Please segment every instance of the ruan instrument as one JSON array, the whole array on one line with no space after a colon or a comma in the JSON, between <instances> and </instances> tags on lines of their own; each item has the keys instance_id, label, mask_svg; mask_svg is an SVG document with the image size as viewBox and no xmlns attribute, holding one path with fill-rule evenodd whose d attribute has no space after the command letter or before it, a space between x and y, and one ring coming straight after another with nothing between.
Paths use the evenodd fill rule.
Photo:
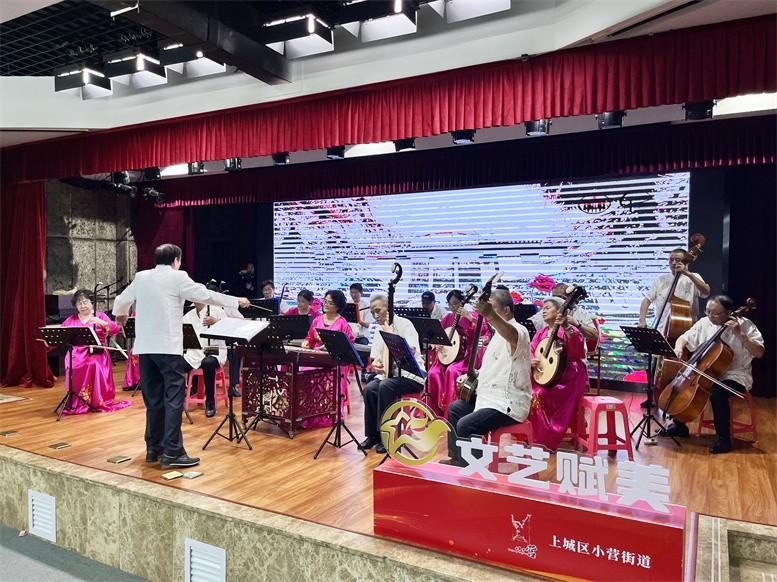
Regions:
<instances>
[{"instance_id":1,"label":"ruan instrument","mask_svg":"<svg viewBox=\"0 0 777 582\"><path fill-rule=\"evenodd\" d=\"M456 384L456 389L458 398L468 403L475 401L478 382L477 372L475 369L475 362L478 350L477 348L482 331L484 320L483 315L479 313L472 339L472 348L468 362L467 378L463 382ZM480 302L487 302L491 295L493 283L498 282L501 278L501 273L497 271L485 284L478 300Z\"/></svg>"},{"instance_id":2,"label":"ruan instrument","mask_svg":"<svg viewBox=\"0 0 777 582\"><path fill-rule=\"evenodd\" d=\"M451 326L445 329L446 334L451 344L450 346L439 346L437 352L437 358L440 363L447 366L456 361L463 359L467 351L466 338L458 331L458 326L462 317L460 313L457 313ZM474 285L470 285L465 293L461 306L461 310L468 303L477 292L478 288Z\"/></svg>"},{"instance_id":3,"label":"ruan instrument","mask_svg":"<svg viewBox=\"0 0 777 582\"><path fill-rule=\"evenodd\" d=\"M548 335L539 342L535 351L535 358L539 361L532 371L532 375L536 383L542 386L549 386L557 383L567 368L567 355L563 341L558 336L559 324L555 322ZM564 317L580 301L587 297L587 291L582 287L571 286L567 288L567 297L558 314Z\"/></svg>"},{"instance_id":4,"label":"ruan instrument","mask_svg":"<svg viewBox=\"0 0 777 582\"><path fill-rule=\"evenodd\" d=\"M719 381L720 377L727 371L733 359L733 350L720 338L727 328L724 322L712 337L696 350L687 362L680 360L666 360L663 368L673 368L676 375L661 393L658 403L665 415L671 415L675 420L686 423L698 418L702 413L709 399L710 391L713 384L721 387L741 398L741 394ZM732 312L730 319L744 315L757 308L755 300L749 297L743 306Z\"/></svg>"},{"instance_id":5,"label":"ruan instrument","mask_svg":"<svg viewBox=\"0 0 777 582\"><path fill-rule=\"evenodd\" d=\"M394 298L396 286L402 277L403 269L399 263L395 262L392 267L392 271L395 275L388 283L388 306L387 319L386 323L393 334L394 331L393 325L394 315ZM381 358L381 362L384 367L384 373L386 378L392 377L393 373L393 364L388 346L384 346Z\"/></svg>"}]
</instances>

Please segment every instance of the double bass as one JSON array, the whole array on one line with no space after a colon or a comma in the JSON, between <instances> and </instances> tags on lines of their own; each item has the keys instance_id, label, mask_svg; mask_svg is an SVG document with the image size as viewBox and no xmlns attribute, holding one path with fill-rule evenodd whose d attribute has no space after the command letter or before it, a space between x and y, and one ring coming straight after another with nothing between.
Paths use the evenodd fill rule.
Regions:
<instances>
[{"instance_id":1,"label":"double bass","mask_svg":"<svg viewBox=\"0 0 777 582\"><path fill-rule=\"evenodd\" d=\"M461 383L456 385L457 397L467 403L475 402L478 380L477 373L475 369L475 362L478 350L477 348L482 330L484 319L483 315L479 313L474 333L472 337L473 343L468 362L467 378ZM480 302L485 302L489 300L492 290L493 283L499 281L502 273L496 272L485 284L479 299Z\"/></svg>"},{"instance_id":2,"label":"double bass","mask_svg":"<svg viewBox=\"0 0 777 582\"><path fill-rule=\"evenodd\" d=\"M676 372L674 378L662 391L658 401L659 407L676 420L686 423L698 418L702 413L709 399L710 391L713 384L717 385L740 397L739 393L719 381L730 365L734 355L732 349L720 339L727 327L723 323L712 337L695 351L687 363L680 360L665 360L664 369L672 369ZM744 315L758 307L754 299L748 298L743 306L732 312L732 318Z\"/></svg>"},{"instance_id":3,"label":"double bass","mask_svg":"<svg viewBox=\"0 0 777 582\"><path fill-rule=\"evenodd\" d=\"M445 329L446 334L451 344L450 346L439 346L437 354L437 358L440 363L447 366L456 361L462 360L467 349L466 340L458 330L459 322L460 324L461 314L457 313L451 326ZM475 285L470 285L465 294L461 307L462 308L469 302L478 290Z\"/></svg>"}]
</instances>

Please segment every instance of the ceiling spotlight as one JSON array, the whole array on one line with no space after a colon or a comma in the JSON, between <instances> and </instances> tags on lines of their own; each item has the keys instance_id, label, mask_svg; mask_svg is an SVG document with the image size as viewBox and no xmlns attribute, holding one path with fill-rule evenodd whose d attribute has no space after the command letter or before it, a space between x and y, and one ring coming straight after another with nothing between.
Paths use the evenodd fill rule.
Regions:
<instances>
[{"instance_id":1,"label":"ceiling spotlight","mask_svg":"<svg viewBox=\"0 0 777 582\"><path fill-rule=\"evenodd\" d=\"M550 132L550 127L552 123L551 119L547 118L530 121L525 122L526 135L531 137L548 135Z\"/></svg>"},{"instance_id":2,"label":"ceiling spotlight","mask_svg":"<svg viewBox=\"0 0 777 582\"><path fill-rule=\"evenodd\" d=\"M356 2L352 1L342 6L340 14L340 25L363 42L370 42L415 33L417 29L417 3L409 0L395 0L391 1L375 2L370 1Z\"/></svg>"},{"instance_id":3,"label":"ceiling spotlight","mask_svg":"<svg viewBox=\"0 0 777 582\"><path fill-rule=\"evenodd\" d=\"M261 34L262 41L270 48L291 59L334 51L334 45L333 32L326 24L313 14L309 13L266 24L262 27Z\"/></svg>"},{"instance_id":4,"label":"ceiling spotlight","mask_svg":"<svg viewBox=\"0 0 777 582\"><path fill-rule=\"evenodd\" d=\"M338 159L345 159L345 147L343 144L342 146L338 146L327 148L326 157L331 160Z\"/></svg>"},{"instance_id":5,"label":"ceiling spotlight","mask_svg":"<svg viewBox=\"0 0 777 582\"><path fill-rule=\"evenodd\" d=\"M272 154L273 165L284 165L289 164L290 160L289 152L280 152Z\"/></svg>"},{"instance_id":6,"label":"ceiling spotlight","mask_svg":"<svg viewBox=\"0 0 777 582\"><path fill-rule=\"evenodd\" d=\"M159 56L159 62L163 66L189 78L193 78L226 72L226 64L212 60L204 56L204 51L183 46L181 43L164 46L160 45Z\"/></svg>"},{"instance_id":7,"label":"ceiling spotlight","mask_svg":"<svg viewBox=\"0 0 777 582\"><path fill-rule=\"evenodd\" d=\"M475 142L474 135L475 137L476 130L456 130L451 132L452 138L452 143L460 145L467 144L471 144Z\"/></svg>"},{"instance_id":8,"label":"ceiling spotlight","mask_svg":"<svg viewBox=\"0 0 777 582\"><path fill-rule=\"evenodd\" d=\"M75 67L71 66L55 72L55 92L63 92L80 96L83 99L95 98L108 96L112 94L112 83L104 74L96 70L84 67Z\"/></svg>"},{"instance_id":9,"label":"ceiling spotlight","mask_svg":"<svg viewBox=\"0 0 777 582\"><path fill-rule=\"evenodd\" d=\"M166 199L166 195L163 193L158 191L152 187L143 188L142 192L144 199L149 200L155 204L163 203Z\"/></svg>"},{"instance_id":10,"label":"ceiling spotlight","mask_svg":"<svg viewBox=\"0 0 777 582\"><path fill-rule=\"evenodd\" d=\"M202 174L206 172L204 162L199 161L197 162L192 162L188 163L188 175L195 175Z\"/></svg>"},{"instance_id":11,"label":"ceiling spotlight","mask_svg":"<svg viewBox=\"0 0 777 582\"><path fill-rule=\"evenodd\" d=\"M241 158L237 157L235 158L229 158L225 159L224 163L225 167L225 171L230 172L238 171L242 169L242 162Z\"/></svg>"},{"instance_id":12,"label":"ceiling spotlight","mask_svg":"<svg viewBox=\"0 0 777 582\"><path fill-rule=\"evenodd\" d=\"M428 4L441 16L445 16L447 22L451 23L480 17L502 11L510 10L511 4L511 0L434 0Z\"/></svg>"},{"instance_id":13,"label":"ceiling spotlight","mask_svg":"<svg viewBox=\"0 0 777 582\"><path fill-rule=\"evenodd\" d=\"M613 110L615 111L604 112L594 116L597 120L599 129L606 129L623 127L623 117L626 116L626 112L621 110Z\"/></svg>"},{"instance_id":14,"label":"ceiling spotlight","mask_svg":"<svg viewBox=\"0 0 777 582\"><path fill-rule=\"evenodd\" d=\"M106 56L105 72L106 76L122 84L130 85L134 88L143 88L167 83L166 69L156 58L134 50L129 50Z\"/></svg>"},{"instance_id":15,"label":"ceiling spotlight","mask_svg":"<svg viewBox=\"0 0 777 582\"><path fill-rule=\"evenodd\" d=\"M690 103L686 103L683 107L685 110L685 120L696 120L711 119L713 116L713 109L717 102L713 100L703 101Z\"/></svg>"},{"instance_id":16,"label":"ceiling spotlight","mask_svg":"<svg viewBox=\"0 0 777 582\"><path fill-rule=\"evenodd\" d=\"M415 149L415 137L405 138L397 140L394 140L395 150L397 152L406 151Z\"/></svg>"}]
</instances>

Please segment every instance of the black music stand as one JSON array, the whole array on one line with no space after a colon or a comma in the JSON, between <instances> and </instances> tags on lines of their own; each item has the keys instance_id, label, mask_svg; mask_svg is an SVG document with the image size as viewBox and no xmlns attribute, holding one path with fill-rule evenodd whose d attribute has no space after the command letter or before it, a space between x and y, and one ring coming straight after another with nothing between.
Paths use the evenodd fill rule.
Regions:
<instances>
[{"instance_id":1,"label":"black music stand","mask_svg":"<svg viewBox=\"0 0 777 582\"><path fill-rule=\"evenodd\" d=\"M280 300L277 298L269 299L265 299L251 299L250 303L255 306L265 310L266 316L273 315L279 315L280 309Z\"/></svg>"},{"instance_id":2,"label":"black music stand","mask_svg":"<svg viewBox=\"0 0 777 582\"><path fill-rule=\"evenodd\" d=\"M521 322L524 320L528 320L539 311L539 307L533 304L519 303L513 305L513 313L515 320Z\"/></svg>"},{"instance_id":3,"label":"black music stand","mask_svg":"<svg viewBox=\"0 0 777 582\"><path fill-rule=\"evenodd\" d=\"M526 328L529 334L531 340L537 332L537 330L533 322L529 318L524 320L519 320L518 323Z\"/></svg>"},{"instance_id":4,"label":"black music stand","mask_svg":"<svg viewBox=\"0 0 777 582\"><path fill-rule=\"evenodd\" d=\"M237 309L245 319L253 319L251 320L266 318L273 315L274 311L270 309L252 304L246 307L241 307Z\"/></svg>"},{"instance_id":5,"label":"black music stand","mask_svg":"<svg viewBox=\"0 0 777 582\"><path fill-rule=\"evenodd\" d=\"M86 346L101 345L92 327L40 327L39 331L48 347L67 347L69 360L68 373L68 390L63 398L53 411L57 416L57 421L60 421L65 409L73 402L73 396L87 405L90 412L95 411L90 403L73 390L72 372L73 368L72 352L74 346Z\"/></svg>"},{"instance_id":6,"label":"black music stand","mask_svg":"<svg viewBox=\"0 0 777 582\"><path fill-rule=\"evenodd\" d=\"M355 347L344 333L331 330L319 329L318 334L331 358L337 363L336 372L335 388L337 396L336 403L335 421L314 456L316 460L327 443L339 449L353 442L357 445L357 449L366 456L367 452L359 447L357 439L345 423L342 416L341 365L362 367L364 363ZM341 433L344 428L351 439L342 443ZM334 432L334 441L329 440Z\"/></svg>"},{"instance_id":7,"label":"black music stand","mask_svg":"<svg viewBox=\"0 0 777 582\"><path fill-rule=\"evenodd\" d=\"M307 315L292 315L290 316L279 315L270 317L270 325L275 331L275 336L280 337L283 342L299 339L303 339L306 337L310 327L310 320Z\"/></svg>"},{"instance_id":8,"label":"black music stand","mask_svg":"<svg viewBox=\"0 0 777 582\"><path fill-rule=\"evenodd\" d=\"M282 339L277 333L277 329L270 325L246 343L246 347L255 349L259 354L259 395L260 399L259 404L259 408L253 419L245 427L238 439L238 444L242 438L247 439L247 434L249 430L256 429L260 421L270 424L277 425L275 421L265 416L264 401L264 354L266 353L282 355L286 353Z\"/></svg>"},{"instance_id":9,"label":"black music stand","mask_svg":"<svg viewBox=\"0 0 777 582\"><path fill-rule=\"evenodd\" d=\"M658 329L626 326L620 326L622 330L631 344L637 352L647 354L648 359L647 382L647 405L642 420L631 430L631 437L637 430L641 431L634 448L638 448L644 435L646 444L655 445L656 441L651 429L651 422L655 422L661 430L665 430L664 425L653 416L652 410L656 405L653 401L653 356L661 356L671 359L676 359L675 352ZM671 437L675 444L682 446L675 437Z\"/></svg>"},{"instance_id":10,"label":"black music stand","mask_svg":"<svg viewBox=\"0 0 777 582\"><path fill-rule=\"evenodd\" d=\"M358 323L357 318L357 308L360 308L354 303L347 303L343 309L339 314L344 317L348 323Z\"/></svg>"},{"instance_id":11,"label":"black music stand","mask_svg":"<svg viewBox=\"0 0 777 582\"><path fill-rule=\"evenodd\" d=\"M425 370L429 372L429 350L431 345L436 345L451 346L452 344L443 327L440 320L428 317L410 317L409 320L417 331L424 358ZM428 404L427 400L428 396L427 384L425 383L421 398Z\"/></svg>"},{"instance_id":12,"label":"black music stand","mask_svg":"<svg viewBox=\"0 0 777 582\"><path fill-rule=\"evenodd\" d=\"M430 318L430 313L421 307L398 307L394 306L394 314L401 317L408 318Z\"/></svg>"}]
</instances>

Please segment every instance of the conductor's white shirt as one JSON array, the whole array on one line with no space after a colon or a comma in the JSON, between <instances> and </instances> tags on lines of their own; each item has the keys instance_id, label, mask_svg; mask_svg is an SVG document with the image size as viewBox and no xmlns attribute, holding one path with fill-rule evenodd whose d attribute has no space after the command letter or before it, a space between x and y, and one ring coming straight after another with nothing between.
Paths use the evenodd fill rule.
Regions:
<instances>
[{"instance_id":1,"label":"conductor's white shirt","mask_svg":"<svg viewBox=\"0 0 777 582\"><path fill-rule=\"evenodd\" d=\"M153 269L145 270L137 273L131 284L115 299L113 311L114 316L127 315L132 304L136 302L136 336L133 352L137 354L183 354L183 335L182 330L183 308L185 300L236 309L239 305L237 298L208 290L204 285L194 282L185 271L177 270L168 265L158 265Z\"/></svg>"}]
</instances>

